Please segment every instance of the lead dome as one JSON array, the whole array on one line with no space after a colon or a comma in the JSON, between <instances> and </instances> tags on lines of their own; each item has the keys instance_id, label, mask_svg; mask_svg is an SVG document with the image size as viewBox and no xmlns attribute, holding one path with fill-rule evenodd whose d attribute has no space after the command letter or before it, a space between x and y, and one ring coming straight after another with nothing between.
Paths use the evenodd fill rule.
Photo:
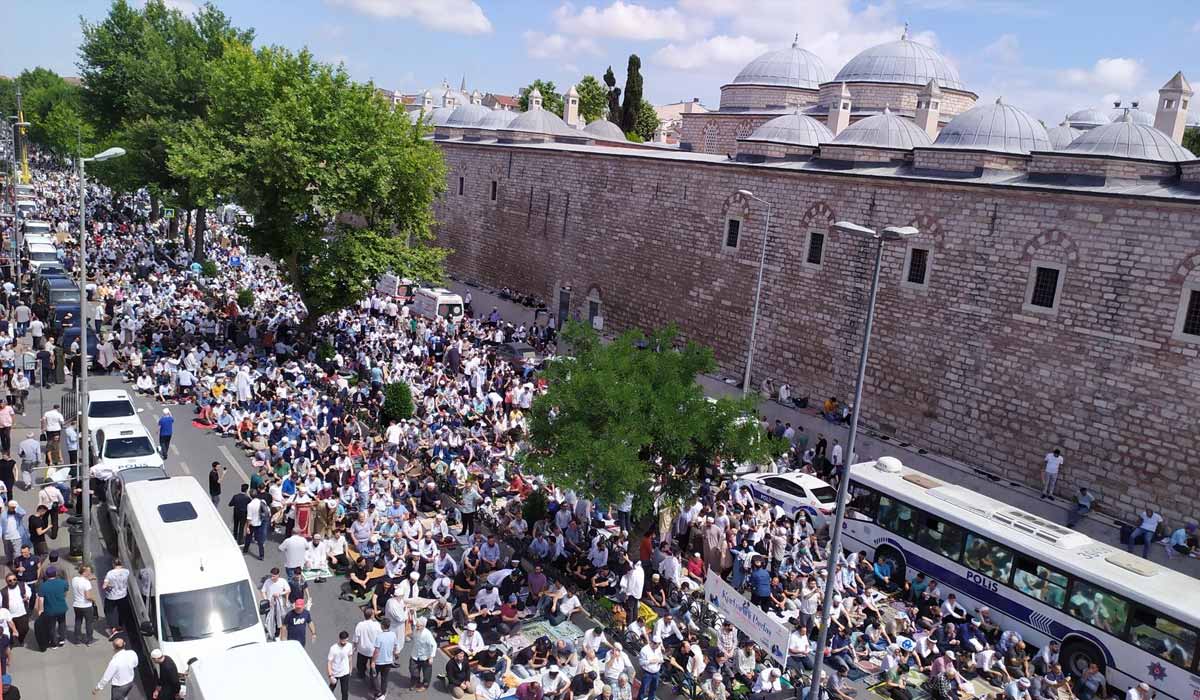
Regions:
<instances>
[{"instance_id":1,"label":"lead dome","mask_svg":"<svg viewBox=\"0 0 1200 700\"><path fill-rule=\"evenodd\" d=\"M601 118L586 125L583 129L584 132L598 139L614 141L627 141L625 135L617 125L606 119Z\"/></svg>"},{"instance_id":2,"label":"lead dome","mask_svg":"<svg viewBox=\"0 0 1200 700\"><path fill-rule=\"evenodd\" d=\"M811 117L796 112L776 117L766 122L753 131L745 140L798 146L815 147L822 143L827 143L833 140L833 134L825 125Z\"/></svg>"},{"instance_id":3,"label":"lead dome","mask_svg":"<svg viewBox=\"0 0 1200 700\"><path fill-rule=\"evenodd\" d=\"M904 38L864 50L849 61L835 76L834 82L866 82L889 83L924 86L932 79L942 88L962 91L966 90L956 70L942 55L932 48L907 38L907 32Z\"/></svg>"},{"instance_id":4,"label":"lead dome","mask_svg":"<svg viewBox=\"0 0 1200 700\"><path fill-rule=\"evenodd\" d=\"M910 150L916 147L924 147L932 145L927 133L911 121L894 114L886 107L884 112L861 120L850 125L832 140L832 144L888 148Z\"/></svg>"},{"instance_id":5,"label":"lead dome","mask_svg":"<svg viewBox=\"0 0 1200 700\"><path fill-rule=\"evenodd\" d=\"M1128 114L1124 114L1118 121L1087 131L1062 150L1066 152L1164 162L1180 162L1196 159L1194 155L1187 149L1173 142L1167 135L1155 128L1134 122Z\"/></svg>"},{"instance_id":6,"label":"lead dome","mask_svg":"<svg viewBox=\"0 0 1200 700\"><path fill-rule=\"evenodd\" d=\"M1067 118L1068 125L1073 128L1085 131L1111 122L1111 119L1105 113L1093 108L1085 108L1072 113Z\"/></svg>"},{"instance_id":7,"label":"lead dome","mask_svg":"<svg viewBox=\"0 0 1200 700\"><path fill-rule=\"evenodd\" d=\"M473 104L465 104L453 108L453 110L446 119L445 125L455 127L475 127L492 111L481 105Z\"/></svg>"},{"instance_id":8,"label":"lead dome","mask_svg":"<svg viewBox=\"0 0 1200 700\"><path fill-rule=\"evenodd\" d=\"M790 47L766 52L748 63L734 79L731 84L750 85L761 85L817 89L821 83L826 82L827 71L823 62L818 56L798 46L798 36Z\"/></svg>"},{"instance_id":9,"label":"lead dome","mask_svg":"<svg viewBox=\"0 0 1200 700\"><path fill-rule=\"evenodd\" d=\"M1053 150L1045 126L1024 111L997 99L994 104L976 106L955 117L940 133L934 143L934 147L983 150L1017 154L1027 154L1033 151Z\"/></svg>"}]
</instances>

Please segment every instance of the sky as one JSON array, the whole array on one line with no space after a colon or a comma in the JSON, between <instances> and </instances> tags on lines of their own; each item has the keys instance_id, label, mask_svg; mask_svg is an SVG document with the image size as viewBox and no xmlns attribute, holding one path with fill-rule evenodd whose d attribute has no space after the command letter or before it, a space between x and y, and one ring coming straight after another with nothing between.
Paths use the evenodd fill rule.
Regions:
<instances>
[{"instance_id":1,"label":"sky","mask_svg":"<svg viewBox=\"0 0 1200 700\"><path fill-rule=\"evenodd\" d=\"M353 77L402 92L418 92L448 81L456 88L465 76L468 90L511 94L537 77L554 81L561 89L588 73L600 77L610 64L622 86L628 55L636 52L642 60L645 96L656 104L696 99L715 109L721 85L730 82L744 64L769 49L787 47L798 33L800 45L822 57L830 77L860 50L901 37L907 22L912 38L935 47L957 68L965 84L983 100L1002 98L1052 125L1070 111L1089 106L1110 110L1114 100L1141 101L1144 109L1153 111L1158 88L1180 70L1200 87L1200 3L1184 0L1152 0L1144 4L1118 0L734 0L496 0L213 0L238 26L254 28L258 43L310 48L322 60L341 62ZM101 21L109 6L109 0L0 0L0 27L7 27L0 50L0 74L11 75L38 65L73 76L81 37L80 20ZM193 0L168 0L168 4L190 13L198 4Z\"/></svg>"}]
</instances>

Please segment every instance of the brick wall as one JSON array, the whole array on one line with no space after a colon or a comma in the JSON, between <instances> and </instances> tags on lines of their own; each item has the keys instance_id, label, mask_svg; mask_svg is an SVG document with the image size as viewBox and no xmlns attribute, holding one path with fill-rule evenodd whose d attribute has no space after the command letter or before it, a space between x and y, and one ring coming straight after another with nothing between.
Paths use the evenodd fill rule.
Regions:
<instances>
[{"instance_id":1,"label":"brick wall","mask_svg":"<svg viewBox=\"0 0 1200 700\"><path fill-rule=\"evenodd\" d=\"M737 139L749 135L754 129L778 115L746 114L709 112L684 114L680 129L680 141L682 149L697 152L717 154L731 154L737 152Z\"/></svg>"},{"instance_id":2,"label":"brick wall","mask_svg":"<svg viewBox=\"0 0 1200 700\"><path fill-rule=\"evenodd\" d=\"M819 157L832 160L866 163L887 163L912 159L912 151L892 149L830 144L823 144L819 150Z\"/></svg>"},{"instance_id":3,"label":"brick wall","mask_svg":"<svg viewBox=\"0 0 1200 700\"><path fill-rule=\"evenodd\" d=\"M888 106L894 111L916 112L917 98L923 86L883 83L847 83L846 85L850 93L852 105L856 109L868 108L881 110ZM971 93L943 88L940 109L941 122L945 123L948 119L974 106L977 98ZM841 83L831 82L821 85L819 100L821 104L828 105L836 104L841 92Z\"/></svg>"},{"instance_id":4,"label":"brick wall","mask_svg":"<svg viewBox=\"0 0 1200 700\"><path fill-rule=\"evenodd\" d=\"M1083 175L1131 179L1163 179L1173 177L1178 174L1178 165L1170 163L1147 162L1114 158L1106 158L1078 156L1062 153L1039 153L1033 157L1029 165L1029 172L1036 173Z\"/></svg>"},{"instance_id":5,"label":"brick wall","mask_svg":"<svg viewBox=\"0 0 1200 700\"><path fill-rule=\"evenodd\" d=\"M738 140L737 145L737 154L739 158L747 156L775 159L790 157L811 157L816 149L812 147L808 147L785 144L745 140Z\"/></svg>"},{"instance_id":6,"label":"brick wall","mask_svg":"<svg viewBox=\"0 0 1200 700\"><path fill-rule=\"evenodd\" d=\"M1007 170L1027 170L1030 156L1005 154L948 148L914 148L914 165L918 168L965 172L971 172L979 168Z\"/></svg>"},{"instance_id":7,"label":"brick wall","mask_svg":"<svg viewBox=\"0 0 1200 700\"><path fill-rule=\"evenodd\" d=\"M1181 179L1185 182L1189 182L1200 183L1200 160L1195 161L1191 161L1180 166L1181 172Z\"/></svg>"},{"instance_id":8,"label":"brick wall","mask_svg":"<svg viewBox=\"0 0 1200 700\"><path fill-rule=\"evenodd\" d=\"M890 424L899 437L1030 484L1037 483L1044 453L1056 446L1065 450L1064 488L1086 484L1099 490L1106 506L1127 513L1150 502L1172 519L1195 514L1194 485L1200 478L1195 416L1200 412L1200 346L1171 339L1183 279L1200 261L1200 206L1172 202L768 169L763 166L443 142L451 186L437 208L439 243L453 249L448 265L458 277L535 292L556 304L561 285L573 287L572 310L582 313L587 289L598 290L608 331L676 323L686 337L712 347L724 371L741 376L765 210L733 193L746 188L774 204L754 383L767 376L790 383L799 397L851 396L872 255L868 244L829 235L823 265L815 269L802 264L806 234L842 219L874 226L914 223L922 232L915 243L932 249L928 289L901 287L904 246L887 249L863 410L867 424ZM1030 265L1036 258L1066 265L1061 299L1054 315L1023 310ZM730 214L744 217L740 248L722 248L722 224ZM499 181L499 202L489 202L490 180ZM465 176L465 196L456 196L458 176Z\"/></svg>"},{"instance_id":9,"label":"brick wall","mask_svg":"<svg viewBox=\"0 0 1200 700\"><path fill-rule=\"evenodd\" d=\"M732 84L721 87L720 109L772 109L791 106L816 104L819 91L815 90L775 86L736 85Z\"/></svg>"}]
</instances>

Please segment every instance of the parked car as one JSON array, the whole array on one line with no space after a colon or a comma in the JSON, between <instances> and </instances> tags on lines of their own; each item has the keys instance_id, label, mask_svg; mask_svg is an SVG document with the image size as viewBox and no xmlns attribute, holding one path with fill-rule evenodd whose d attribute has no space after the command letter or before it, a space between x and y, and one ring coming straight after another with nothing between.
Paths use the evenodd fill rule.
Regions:
<instances>
[{"instance_id":1,"label":"parked car","mask_svg":"<svg viewBox=\"0 0 1200 700\"><path fill-rule=\"evenodd\" d=\"M815 527L825 526L834 513L837 495L835 490L826 482L814 476L797 472L789 473L762 473L746 475L738 479L734 484L735 492L744 487L748 489L755 500L779 507L787 516L793 517L800 511L807 512Z\"/></svg>"},{"instance_id":2,"label":"parked car","mask_svg":"<svg viewBox=\"0 0 1200 700\"><path fill-rule=\"evenodd\" d=\"M89 432L93 432L109 425L130 423L141 421L137 416L140 411L135 407L128 393L124 390L92 390L88 392L87 401L87 412Z\"/></svg>"},{"instance_id":3,"label":"parked car","mask_svg":"<svg viewBox=\"0 0 1200 700\"><path fill-rule=\"evenodd\" d=\"M507 342L499 344L495 347L495 351L498 358L514 365L522 366L530 362L534 367L541 363L541 358L535 348L528 344L523 342Z\"/></svg>"}]
</instances>

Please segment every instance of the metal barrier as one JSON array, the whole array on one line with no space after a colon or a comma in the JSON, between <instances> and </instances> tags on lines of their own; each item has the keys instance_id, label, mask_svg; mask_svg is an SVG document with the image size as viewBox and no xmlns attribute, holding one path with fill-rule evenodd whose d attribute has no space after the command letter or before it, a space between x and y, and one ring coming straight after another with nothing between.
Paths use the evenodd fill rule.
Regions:
<instances>
[{"instance_id":1,"label":"metal barrier","mask_svg":"<svg viewBox=\"0 0 1200 700\"><path fill-rule=\"evenodd\" d=\"M62 392L62 396L59 404L62 413L68 420L73 417L78 418L80 405L79 396L78 392L73 388L65 388Z\"/></svg>"}]
</instances>

